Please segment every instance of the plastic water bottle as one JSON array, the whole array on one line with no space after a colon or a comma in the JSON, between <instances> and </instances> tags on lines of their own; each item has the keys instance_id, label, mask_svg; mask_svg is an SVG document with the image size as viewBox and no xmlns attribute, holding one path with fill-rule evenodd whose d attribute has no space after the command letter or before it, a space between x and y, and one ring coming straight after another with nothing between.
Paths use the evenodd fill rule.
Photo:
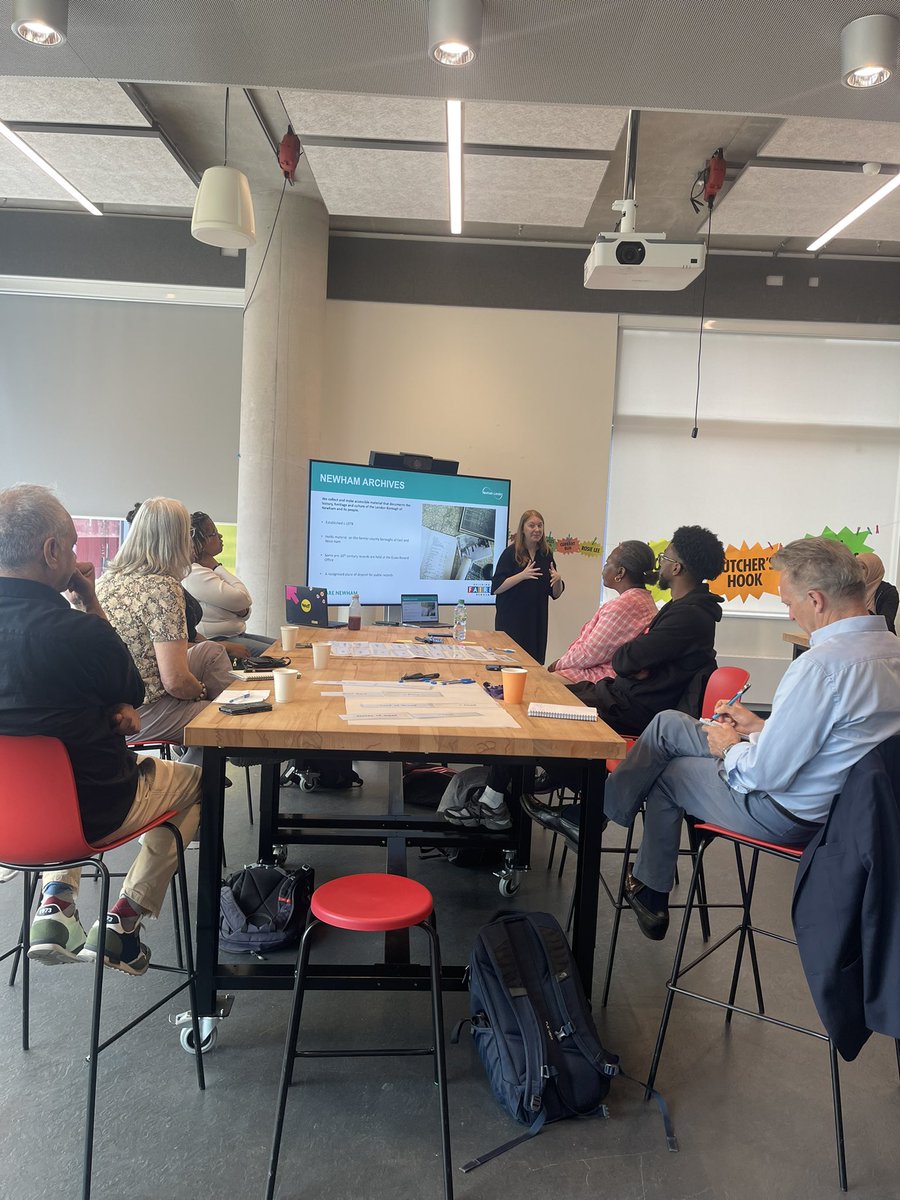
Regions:
<instances>
[{"instance_id":1,"label":"plastic water bottle","mask_svg":"<svg viewBox=\"0 0 900 1200\"><path fill-rule=\"evenodd\" d=\"M352 594L348 614L348 628L352 631L358 631L361 627L361 608L358 594Z\"/></svg>"},{"instance_id":2,"label":"plastic water bottle","mask_svg":"<svg viewBox=\"0 0 900 1200\"><path fill-rule=\"evenodd\" d=\"M467 614L467 610L465 601L461 599L457 602L454 610L453 627L453 637L455 641L462 642L466 640Z\"/></svg>"}]
</instances>

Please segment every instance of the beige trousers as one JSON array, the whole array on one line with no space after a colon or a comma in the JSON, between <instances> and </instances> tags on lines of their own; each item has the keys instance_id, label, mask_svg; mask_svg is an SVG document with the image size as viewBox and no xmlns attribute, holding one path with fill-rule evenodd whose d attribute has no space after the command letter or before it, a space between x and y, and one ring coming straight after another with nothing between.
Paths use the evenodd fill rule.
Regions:
<instances>
[{"instance_id":1,"label":"beige trousers","mask_svg":"<svg viewBox=\"0 0 900 1200\"><path fill-rule=\"evenodd\" d=\"M170 822L179 829L185 848L196 835L200 819L200 767L140 756L138 784L134 801L121 826L98 843L98 849L133 833L164 812L175 810ZM177 856L172 832L164 828L156 828L147 833L136 857L122 884L122 893L153 916L158 916L177 865ZM43 874L43 885L55 881L67 884L77 893L81 875L81 867Z\"/></svg>"}]
</instances>

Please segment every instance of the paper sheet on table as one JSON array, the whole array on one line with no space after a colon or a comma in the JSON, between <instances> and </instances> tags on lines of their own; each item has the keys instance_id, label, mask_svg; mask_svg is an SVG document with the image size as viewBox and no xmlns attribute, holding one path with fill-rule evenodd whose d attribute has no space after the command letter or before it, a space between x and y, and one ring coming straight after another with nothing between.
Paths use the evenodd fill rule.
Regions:
<instances>
[{"instance_id":1,"label":"paper sheet on table","mask_svg":"<svg viewBox=\"0 0 900 1200\"><path fill-rule=\"evenodd\" d=\"M406 659L426 659L435 661L482 662L508 661L506 657L487 648L470 644L448 642L444 643L344 641L336 641L332 642L332 657Z\"/></svg>"},{"instance_id":2,"label":"paper sheet on table","mask_svg":"<svg viewBox=\"0 0 900 1200\"><path fill-rule=\"evenodd\" d=\"M386 687L380 693L378 689L345 687L346 720L351 724L478 728L487 729L519 728L518 722L478 684L461 684L448 687L412 685L408 692L400 692L394 687Z\"/></svg>"}]
</instances>

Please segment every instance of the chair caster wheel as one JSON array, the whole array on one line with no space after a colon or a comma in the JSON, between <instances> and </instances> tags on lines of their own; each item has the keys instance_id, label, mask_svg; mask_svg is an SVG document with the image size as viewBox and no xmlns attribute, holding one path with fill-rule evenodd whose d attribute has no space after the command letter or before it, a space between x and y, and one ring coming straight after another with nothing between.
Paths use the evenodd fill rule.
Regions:
<instances>
[{"instance_id":1,"label":"chair caster wheel","mask_svg":"<svg viewBox=\"0 0 900 1200\"><path fill-rule=\"evenodd\" d=\"M285 845L281 844L277 844L272 846L272 858L274 865L282 866L286 863L287 857L287 849Z\"/></svg>"},{"instance_id":2,"label":"chair caster wheel","mask_svg":"<svg viewBox=\"0 0 900 1200\"><path fill-rule=\"evenodd\" d=\"M203 1055L210 1052L216 1045L218 1034L218 1027L215 1025L206 1033L201 1042L200 1051ZM191 1054L196 1054L193 1031L190 1027L180 1029L180 1042L182 1049ZM202 1031L204 1022L200 1021Z\"/></svg>"},{"instance_id":3,"label":"chair caster wheel","mask_svg":"<svg viewBox=\"0 0 900 1200\"><path fill-rule=\"evenodd\" d=\"M501 877L498 885L500 894L505 897L509 897L513 896L519 891L521 884L521 876L519 872L515 872L510 875Z\"/></svg>"}]
</instances>

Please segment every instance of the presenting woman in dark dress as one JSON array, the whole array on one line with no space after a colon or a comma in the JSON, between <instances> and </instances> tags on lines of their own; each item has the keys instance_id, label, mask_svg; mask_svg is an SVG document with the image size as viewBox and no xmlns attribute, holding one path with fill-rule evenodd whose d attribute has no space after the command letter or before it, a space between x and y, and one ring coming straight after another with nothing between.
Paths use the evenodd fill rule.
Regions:
<instances>
[{"instance_id":1,"label":"presenting woman in dark dress","mask_svg":"<svg viewBox=\"0 0 900 1200\"><path fill-rule=\"evenodd\" d=\"M564 582L558 572L545 537L543 516L535 510L527 510L520 519L514 541L501 554L492 582L492 593L497 597L495 623L496 630L505 632L539 663L545 662L548 622L548 598L558 599L564 589Z\"/></svg>"}]
</instances>

